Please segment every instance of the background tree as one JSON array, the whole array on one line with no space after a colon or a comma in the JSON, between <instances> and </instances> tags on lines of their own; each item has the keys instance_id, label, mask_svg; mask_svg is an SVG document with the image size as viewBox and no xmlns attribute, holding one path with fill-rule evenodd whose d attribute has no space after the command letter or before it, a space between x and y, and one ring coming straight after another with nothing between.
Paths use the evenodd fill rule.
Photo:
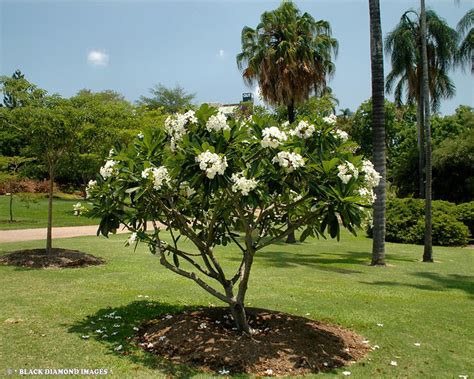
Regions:
<instances>
[{"instance_id":1,"label":"background tree","mask_svg":"<svg viewBox=\"0 0 474 379\"><path fill-rule=\"evenodd\" d=\"M77 141L77 136L80 126L77 116L74 109L68 100L62 99L56 96L50 96L45 98L43 107L26 106L12 109L12 115L15 120L15 124L20 126L23 137L28 141L28 154L34 157L41 162L47 167L49 183L48 195L49 199L48 204L48 220L46 244L46 251L49 255L53 252L52 247L52 225L53 193L56 170L59 163L66 153Z\"/></svg>"},{"instance_id":2,"label":"background tree","mask_svg":"<svg viewBox=\"0 0 474 379\"><path fill-rule=\"evenodd\" d=\"M385 265L385 226L386 180L385 131L384 92L383 44L380 14L380 5L378 0L369 0L370 20L370 29L372 98L372 115L373 123L372 127L373 139L373 160L375 169L380 175L380 181L377 187L375 187L375 194L373 228L372 265Z\"/></svg>"},{"instance_id":3,"label":"background tree","mask_svg":"<svg viewBox=\"0 0 474 379\"><path fill-rule=\"evenodd\" d=\"M393 90L396 103L400 105L405 97L407 104L417 104L418 108L417 121L419 160L418 168L419 174L419 196L424 197L425 188L424 171L425 164L424 118L425 108L422 88L423 80L421 19L421 15L411 9L403 14L398 25L387 36L385 40L386 53L390 55L392 69L386 79L386 89L389 94ZM457 49L457 32L448 26L446 22L433 11L429 10L426 14L427 20L427 45L429 80L429 87L432 111L438 110L441 100L453 97L455 93L455 87L448 74L449 70L453 67Z\"/></svg>"},{"instance_id":4,"label":"background tree","mask_svg":"<svg viewBox=\"0 0 474 379\"><path fill-rule=\"evenodd\" d=\"M242 52L237 55L237 64L243 75L244 80L250 87L258 83L263 99L268 103L275 106L284 105L287 109L289 124L295 122L295 107L309 98L312 93L318 95L322 94L327 85L328 79L334 74L335 68L333 58L337 53L338 43L331 35L331 30L329 22L321 20L316 21L312 16L307 13L302 14L293 2L285 1L276 10L263 13L260 18L260 22L255 29L245 26L241 33ZM293 234L289 234L287 242L293 243L297 241Z\"/></svg>"},{"instance_id":5,"label":"background tree","mask_svg":"<svg viewBox=\"0 0 474 379\"><path fill-rule=\"evenodd\" d=\"M460 38L460 44L457 59L461 66L471 67L471 73L474 73L474 9L470 9L461 19L457 25L457 30L459 34Z\"/></svg>"},{"instance_id":6,"label":"background tree","mask_svg":"<svg viewBox=\"0 0 474 379\"><path fill-rule=\"evenodd\" d=\"M141 96L138 105L143 105L150 109L157 109L162 108L165 113L173 113L193 108L193 104L196 94L194 93L188 93L181 87L177 85L173 88L168 88L161 84L157 84L148 91L152 94L152 97Z\"/></svg>"}]
</instances>

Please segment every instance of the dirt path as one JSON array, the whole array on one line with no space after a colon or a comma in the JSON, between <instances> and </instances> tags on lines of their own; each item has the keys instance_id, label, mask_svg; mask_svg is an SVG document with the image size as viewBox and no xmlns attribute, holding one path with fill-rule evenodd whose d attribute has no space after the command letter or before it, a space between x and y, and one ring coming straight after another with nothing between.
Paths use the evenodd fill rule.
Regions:
<instances>
[{"instance_id":1,"label":"dirt path","mask_svg":"<svg viewBox=\"0 0 474 379\"><path fill-rule=\"evenodd\" d=\"M46 239L46 228L37 228L35 229L8 230L0 231L0 243L28 241L33 240L42 240ZM98 225L91 225L89 226L57 227L53 229L52 235L53 239L86 236L95 236L97 233ZM120 228L116 233L128 233L128 230Z\"/></svg>"}]
</instances>

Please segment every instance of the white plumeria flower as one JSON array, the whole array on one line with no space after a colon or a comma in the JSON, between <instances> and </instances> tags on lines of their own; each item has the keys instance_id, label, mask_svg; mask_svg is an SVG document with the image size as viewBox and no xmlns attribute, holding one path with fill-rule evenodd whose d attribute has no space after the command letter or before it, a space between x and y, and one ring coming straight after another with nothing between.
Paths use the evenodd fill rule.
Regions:
<instances>
[{"instance_id":1,"label":"white plumeria flower","mask_svg":"<svg viewBox=\"0 0 474 379\"><path fill-rule=\"evenodd\" d=\"M374 168L374 166L372 162L368 160L363 160L362 163L362 170L361 170L365 175L365 183L366 181L368 187L371 188L375 188L379 184L381 177L381 176Z\"/></svg>"},{"instance_id":2,"label":"white plumeria flower","mask_svg":"<svg viewBox=\"0 0 474 379\"><path fill-rule=\"evenodd\" d=\"M323 121L328 124L333 125L336 123L337 119L337 118L334 114L330 114L332 115L323 118Z\"/></svg>"},{"instance_id":3,"label":"white plumeria flower","mask_svg":"<svg viewBox=\"0 0 474 379\"><path fill-rule=\"evenodd\" d=\"M127 245L131 245L133 244L137 241L137 237L138 237L136 232L133 232L129 237L126 242Z\"/></svg>"},{"instance_id":4,"label":"white plumeria flower","mask_svg":"<svg viewBox=\"0 0 474 379\"><path fill-rule=\"evenodd\" d=\"M358 170L351 162L347 161L346 161L342 164L338 165L338 173L337 175L341 180L344 184L347 184L351 179L353 176L356 180L357 179L359 175L359 171Z\"/></svg>"},{"instance_id":5,"label":"white plumeria flower","mask_svg":"<svg viewBox=\"0 0 474 379\"><path fill-rule=\"evenodd\" d=\"M228 124L227 123L227 118L224 113L223 113L219 111L216 115L210 116L206 124L206 129L211 132L212 131L218 132L221 131L230 130L230 128Z\"/></svg>"},{"instance_id":6,"label":"white plumeria flower","mask_svg":"<svg viewBox=\"0 0 474 379\"><path fill-rule=\"evenodd\" d=\"M107 160L104 165L104 166L101 167L99 171L101 176L105 179L106 179L112 176L112 174L114 174L116 170L115 167L117 163L117 161L111 160Z\"/></svg>"},{"instance_id":7,"label":"white plumeria flower","mask_svg":"<svg viewBox=\"0 0 474 379\"><path fill-rule=\"evenodd\" d=\"M277 127L273 126L268 128L263 129L262 134L261 146L265 148L268 147L275 148L279 146L285 141L287 140L287 135Z\"/></svg>"},{"instance_id":8,"label":"white plumeria flower","mask_svg":"<svg viewBox=\"0 0 474 379\"><path fill-rule=\"evenodd\" d=\"M227 375L231 372L230 371L224 368L223 367L220 371L219 369L219 374L222 375Z\"/></svg>"},{"instance_id":9,"label":"white plumeria flower","mask_svg":"<svg viewBox=\"0 0 474 379\"><path fill-rule=\"evenodd\" d=\"M351 372L349 371L344 371L343 370L342 375L346 376L350 376L351 374Z\"/></svg>"},{"instance_id":10,"label":"white plumeria flower","mask_svg":"<svg viewBox=\"0 0 474 379\"><path fill-rule=\"evenodd\" d=\"M237 174L232 174L231 181L234 183L232 187L232 191L235 192L241 192L242 196L247 196L250 192L256 188L258 184L258 180L252 179L246 179L243 172L241 172Z\"/></svg>"},{"instance_id":11,"label":"white plumeria flower","mask_svg":"<svg viewBox=\"0 0 474 379\"><path fill-rule=\"evenodd\" d=\"M271 369L267 369L265 372L266 375L273 375L273 370Z\"/></svg>"},{"instance_id":12,"label":"white plumeria flower","mask_svg":"<svg viewBox=\"0 0 474 379\"><path fill-rule=\"evenodd\" d=\"M216 175L216 174L223 175L225 170L228 166L226 157L221 157L219 154L213 153L208 150L199 154L195 159L199 164L200 169L206 173L206 175L209 179L213 179Z\"/></svg>"},{"instance_id":13,"label":"white plumeria flower","mask_svg":"<svg viewBox=\"0 0 474 379\"><path fill-rule=\"evenodd\" d=\"M171 178L166 167L161 166L157 168L153 167L147 168L143 170L141 174L142 178L147 179L151 179L153 182L153 188L156 190L160 190L164 185L168 185L171 181Z\"/></svg>"},{"instance_id":14,"label":"white plumeria flower","mask_svg":"<svg viewBox=\"0 0 474 379\"><path fill-rule=\"evenodd\" d=\"M203 322L203 323L200 324L198 328L201 329L206 329L207 328L207 324Z\"/></svg>"},{"instance_id":15,"label":"white plumeria flower","mask_svg":"<svg viewBox=\"0 0 474 379\"><path fill-rule=\"evenodd\" d=\"M144 134L141 132L140 131L137 135L138 140L139 139L143 139L144 138Z\"/></svg>"},{"instance_id":16,"label":"white plumeria flower","mask_svg":"<svg viewBox=\"0 0 474 379\"><path fill-rule=\"evenodd\" d=\"M349 138L349 137L348 133L344 131L339 129L335 129L333 132L336 136L338 138L344 142L346 142Z\"/></svg>"},{"instance_id":17,"label":"white plumeria flower","mask_svg":"<svg viewBox=\"0 0 474 379\"><path fill-rule=\"evenodd\" d=\"M290 131L290 135L298 137L303 139L307 139L311 137L315 131L315 126L310 124L306 121L300 121L295 129L294 129Z\"/></svg>"},{"instance_id":18,"label":"white plumeria flower","mask_svg":"<svg viewBox=\"0 0 474 379\"><path fill-rule=\"evenodd\" d=\"M390 360L390 365L393 366L398 366L398 365L397 361L392 360L391 362Z\"/></svg>"},{"instance_id":19,"label":"white plumeria flower","mask_svg":"<svg viewBox=\"0 0 474 379\"><path fill-rule=\"evenodd\" d=\"M272 159L272 163L277 163L288 172L291 172L298 168L303 167L305 164L303 157L300 154L286 151L281 151Z\"/></svg>"}]
</instances>

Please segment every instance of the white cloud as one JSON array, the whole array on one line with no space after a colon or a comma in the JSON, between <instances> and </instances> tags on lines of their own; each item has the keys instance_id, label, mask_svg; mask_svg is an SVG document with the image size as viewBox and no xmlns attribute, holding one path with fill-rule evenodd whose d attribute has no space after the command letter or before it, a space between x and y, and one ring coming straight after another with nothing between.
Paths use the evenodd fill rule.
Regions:
<instances>
[{"instance_id":1,"label":"white cloud","mask_svg":"<svg viewBox=\"0 0 474 379\"><path fill-rule=\"evenodd\" d=\"M222 49L220 49L217 55L219 57L217 58L224 59L226 55L226 52Z\"/></svg>"},{"instance_id":2,"label":"white cloud","mask_svg":"<svg viewBox=\"0 0 474 379\"><path fill-rule=\"evenodd\" d=\"M93 65L98 66L107 66L109 61L109 55L103 51L95 50L91 50L88 54L87 58L89 62Z\"/></svg>"}]
</instances>

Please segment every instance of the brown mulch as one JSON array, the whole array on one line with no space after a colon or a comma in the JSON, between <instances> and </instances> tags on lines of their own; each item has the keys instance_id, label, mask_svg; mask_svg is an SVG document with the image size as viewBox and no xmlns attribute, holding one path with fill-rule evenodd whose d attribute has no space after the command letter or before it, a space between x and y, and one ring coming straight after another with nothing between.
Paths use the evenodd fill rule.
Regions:
<instances>
[{"instance_id":1,"label":"brown mulch","mask_svg":"<svg viewBox=\"0 0 474 379\"><path fill-rule=\"evenodd\" d=\"M228 308L204 308L199 310L175 315L167 315L157 320L149 321L141 327L137 334L136 341L143 349L166 358L173 363L187 365L207 372L211 371L223 374L243 373L264 376L302 375L326 371L349 364L364 357L371 349L367 342L363 343L364 338L351 331L341 327L275 311L247 307L247 317L252 328L258 330L251 336L238 334L234 328Z\"/></svg>"},{"instance_id":2,"label":"brown mulch","mask_svg":"<svg viewBox=\"0 0 474 379\"><path fill-rule=\"evenodd\" d=\"M0 257L0 264L33 268L77 268L103 264L107 261L101 258L75 250L57 248L53 248L51 254L47 254L45 249L38 249L20 250L14 251Z\"/></svg>"}]
</instances>

